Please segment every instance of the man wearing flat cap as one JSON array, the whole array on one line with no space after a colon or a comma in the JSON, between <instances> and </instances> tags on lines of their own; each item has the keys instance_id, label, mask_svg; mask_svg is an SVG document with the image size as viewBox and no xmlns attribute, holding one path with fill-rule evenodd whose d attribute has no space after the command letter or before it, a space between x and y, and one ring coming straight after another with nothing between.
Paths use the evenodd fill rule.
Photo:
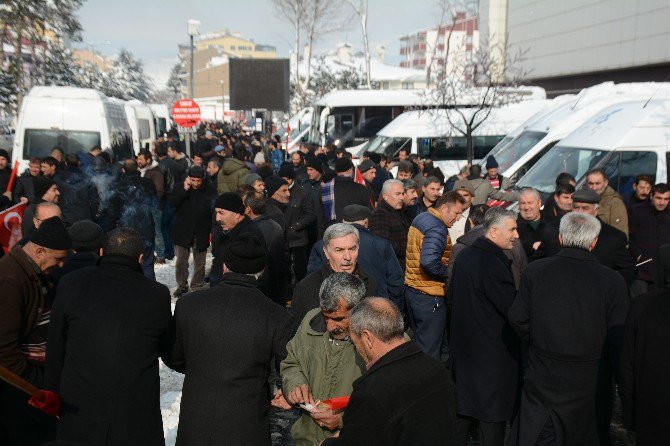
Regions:
<instances>
[{"instance_id":1,"label":"man wearing flat cap","mask_svg":"<svg viewBox=\"0 0 670 446\"><path fill-rule=\"evenodd\" d=\"M588 214L598 218L600 225L600 231L594 248L592 252L598 262L620 273L624 278L629 287L635 278L635 261L626 247L628 242L625 234L614 227L604 222L598 217L599 205L601 197L593 190L584 188L574 192L572 196L572 212ZM558 237L560 220L554 220L546 225L538 253L542 257L550 257L555 255L562 249Z\"/></svg>"},{"instance_id":2,"label":"man wearing flat cap","mask_svg":"<svg viewBox=\"0 0 670 446\"><path fill-rule=\"evenodd\" d=\"M88 220L83 220L75 223L68 228L68 233L72 241L72 247L71 252L63 266L49 275L50 279L56 286L62 277L73 271L83 268L96 265L100 257L105 235L101 227L92 221Z\"/></svg>"},{"instance_id":3,"label":"man wearing flat cap","mask_svg":"<svg viewBox=\"0 0 670 446\"><path fill-rule=\"evenodd\" d=\"M196 290L202 288L204 284L206 252L209 245L209 237L211 228L212 208L215 193L204 180L206 171L201 167L193 166L188 169L188 175L181 188L175 188L175 192L169 197L169 204L175 208L175 224L172 235L172 239L175 245L177 290L173 293L175 297L180 297L188 291L188 261L191 251L193 252L194 270L190 285L191 290Z\"/></svg>"},{"instance_id":4,"label":"man wearing flat cap","mask_svg":"<svg viewBox=\"0 0 670 446\"><path fill-rule=\"evenodd\" d=\"M170 367L186 375L181 403L177 442L181 444L223 444L270 445L270 428L268 409L271 395L268 382L273 356L280 362L286 357L286 346L292 335L292 317L286 310L266 297L258 288L258 279L266 268L266 253L261 241L251 236L242 236L231 241L222 254L224 273L219 284L211 288L192 293L179 300L175 308L176 336Z\"/></svg>"},{"instance_id":5,"label":"man wearing flat cap","mask_svg":"<svg viewBox=\"0 0 670 446\"><path fill-rule=\"evenodd\" d=\"M44 368L47 334L54 294L46 274L62 266L71 245L71 240L61 218L53 217L42 222L39 228L33 231L28 242L22 247L17 245L0 261L0 365L40 388L44 388ZM48 417L27 404L28 395L0 381L0 439L7 440L9 445L24 445L41 444L55 437L55 425L49 425Z\"/></svg>"}]
</instances>

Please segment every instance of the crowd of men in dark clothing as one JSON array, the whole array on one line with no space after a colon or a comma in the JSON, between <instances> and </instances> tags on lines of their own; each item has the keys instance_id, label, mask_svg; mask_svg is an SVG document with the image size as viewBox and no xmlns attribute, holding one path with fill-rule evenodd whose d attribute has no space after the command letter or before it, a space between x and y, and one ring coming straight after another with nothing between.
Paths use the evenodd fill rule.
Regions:
<instances>
[{"instance_id":1,"label":"crowd of men in dark clothing","mask_svg":"<svg viewBox=\"0 0 670 446\"><path fill-rule=\"evenodd\" d=\"M290 432L295 445L464 445L475 438L483 445L536 445L609 444L614 391L621 397L625 426L636 432L639 446L670 443L670 430L664 420L670 412L670 359L662 344L670 329L670 187L646 173L636 176L631 194L623 197L609 186L605 171L590 170L581 189L570 174L560 174L549 198L530 188L514 190L493 158L446 178L431 162L401 149L395 158L368 152L355 164L344 148L304 144L288 155L278 138L219 124L201 125L190 157L174 131L127 160L94 146L88 153L69 153L56 146L46 158L33 158L12 189L0 197L0 209L25 202L21 240L0 261L0 370L19 377L61 402L55 413L47 414L37 398L0 380L0 444L163 444L158 359L185 376L176 443L187 445L211 444L270 445L268 410L294 410L300 413ZM176 285L172 291L156 281L155 269L174 264ZM0 189L8 188L10 155L0 149ZM350 396L344 409L335 401ZM519 213L504 208L515 201Z\"/></svg>"}]
</instances>

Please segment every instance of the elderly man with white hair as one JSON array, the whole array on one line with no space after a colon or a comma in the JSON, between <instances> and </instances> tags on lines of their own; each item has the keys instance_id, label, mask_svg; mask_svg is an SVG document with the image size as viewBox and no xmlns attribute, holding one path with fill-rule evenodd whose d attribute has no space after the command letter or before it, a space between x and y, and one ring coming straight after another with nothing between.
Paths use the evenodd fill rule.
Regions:
<instances>
[{"instance_id":1,"label":"elderly man with white hair","mask_svg":"<svg viewBox=\"0 0 670 446\"><path fill-rule=\"evenodd\" d=\"M327 260L320 268L309 274L295 286L292 298L291 310L298 324L310 310L319 307L319 289L324 280L334 273L342 272L354 275L363 281L366 291L365 296L378 295L378 282L369 274L361 269L357 262L359 254L360 238L359 230L351 224L345 223L337 223L328 227L324 233L323 242L323 251Z\"/></svg>"},{"instance_id":2,"label":"elderly man with white hair","mask_svg":"<svg viewBox=\"0 0 670 446\"><path fill-rule=\"evenodd\" d=\"M602 224L595 216L584 213L572 212L561 218L559 236L562 248L554 257L538 260L529 265L523 274L519 293L508 313L510 324L529 349L529 360L518 419L514 424L512 443L521 445L578 444L610 444L611 388L612 370L616 370L629 306L627 286L620 274L599 263L592 252L598 242Z\"/></svg>"}]
</instances>

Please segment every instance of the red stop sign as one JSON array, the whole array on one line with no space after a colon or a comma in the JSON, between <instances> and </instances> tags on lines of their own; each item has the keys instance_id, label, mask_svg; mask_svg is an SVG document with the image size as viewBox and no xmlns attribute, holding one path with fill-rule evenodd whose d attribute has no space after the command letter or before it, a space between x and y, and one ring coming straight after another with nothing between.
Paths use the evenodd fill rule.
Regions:
<instances>
[{"instance_id":1,"label":"red stop sign","mask_svg":"<svg viewBox=\"0 0 670 446\"><path fill-rule=\"evenodd\" d=\"M175 124L182 127L194 127L200 120L201 115L200 108L194 100L186 98L178 101L173 105L171 112Z\"/></svg>"}]
</instances>

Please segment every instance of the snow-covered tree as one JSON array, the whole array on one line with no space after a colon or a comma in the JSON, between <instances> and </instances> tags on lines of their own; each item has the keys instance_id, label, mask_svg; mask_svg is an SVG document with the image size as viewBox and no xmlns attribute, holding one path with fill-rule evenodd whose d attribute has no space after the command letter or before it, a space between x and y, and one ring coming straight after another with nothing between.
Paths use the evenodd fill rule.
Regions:
<instances>
[{"instance_id":1,"label":"snow-covered tree","mask_svg":"<svg viewBox=\"0 0 670 446\"><path fill-rule=\"evenodd\" d=\"M4 70L0 70L0 108L7 110L11 110L15 106L17 98L16 84L14 78L10 72Z\"/></svg>"},{"instance_id":2,"label":"snow-covered tree","mask_svg":"<svg viewBox=\"0 0 670 446\"><path fill-rule=\"evenodd\" d=\"M110 78L110 83L105 87L108 89L105 93L126 100L135 99L146 101L151 93L151 88L143 67L142 61L138 59L129 51L125 49L121 49L113 65Z\"/></svg>"},{"instance_id":3,"label":"snow-covered tree","mask_svg":"<svg viewBox=\"0 0 670 446\"><path fill-rule=\"evenodd\" d=\"M184 68L181 62L177 62L172 68L167 83L166 87L167 91L173 95L174 100L178 99L181 95L181 90L182 82L181 77L183 73Z\"/></svg>"},{"instance_id":4,"label":"snow-covered tree","mask_svg":"<svg viewBox=\"0 0 670 446\"><path fill-rule=\"evenodd\" d=\"M52 86L81 86L81 80L78 67L72 56L70 49L65 47L59 42L55 41L48 43L39 72L39 83L43 85Z\"/></svg>"}]
</instances>

